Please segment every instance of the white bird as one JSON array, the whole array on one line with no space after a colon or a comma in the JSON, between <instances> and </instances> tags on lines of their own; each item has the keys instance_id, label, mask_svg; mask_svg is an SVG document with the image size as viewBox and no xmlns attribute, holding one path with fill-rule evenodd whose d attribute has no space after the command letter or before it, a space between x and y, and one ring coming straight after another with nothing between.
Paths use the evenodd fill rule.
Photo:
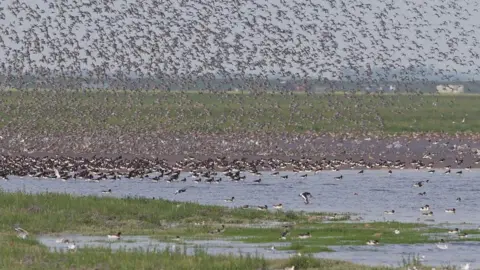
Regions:
<instances>
[{"instance_id":1,"label":"white bird","mask_svg":"<svg viewBox=\"0 0 480 270\"><path fill-rule=\"evenodd\" d=\"M25 230L19 227L16 227L15 230L17 232L17 236L22 239L26 239L28 237L29 233Z\"/></svg>"},{"instance_id":2,"label":"white bird","mask_svg":"<svg viewBox=\"0 0 480 270\"><path fill-rule=\"evenodd\" d=\"M436 243L437 248L444 250L448 249L448 246L442 238L439 244L438 242L437 245Z\"/></svg>"},{"instance_id":3,"label":"white bird","mask_svg":"<svg viewBox=\"0 0 480 270\"><path fill-rule=\"evenodd\" d=\"M56 168L53 169L56 177L57 178L61 178L61 176L59 172Z\"/></svg>"},{"instance_id":4,"label":"white bird","mask_svg":"<svg viewBox=\"0 0 480 270\"><path fill-rule=\"evenodd\" d=\"M310 192L304 192L299 195L303 198L305 204L309 204L310 203L309 198L313 198L313 197Z\"/></svg>"},{"instance_id":5,"label":"white bird","mask_svg":"<svg viewBox=\"0 0 480 270\"><path fill-rule=\"evenodd\" d=\"M448 233L451 234L457 234L461 231L457 228L453 229L455 230L449 230Z\"/></svg>"},{"instance_id":6,"label":"white bird","mask_svg":"<svg viewBox=\"0 0 480 270\"><path fill-rule=\"evenodd\" d=\"M235 198L236 197L232 197L227 199L223 200L226 202L233 202Z\"/></svg>"},{"instance_id":7,"label":"white bird","mask_svg":"<svg viewBox=\"0 0 480 270\"><path fill-rule=\"evenodd\" d=\"M121 232L116 233L118 234L112 235L107 235L107 238L110 239L119 240L121 236Z\"/></svg>"},{"instance_id":8,"label":"white bird","mask_svg":"<svg viewBox=\"0 0 480 270\"><path fill-rule=\"evenodd\" d=\"M437 243L436 246L440 249L444 250L448 249L448 245L447 244L443 244Z\"/></svg>"},{"instance_id":9,"label":"white bird","mask_svg":"<svg viewBox=\"0 0 480 270\"><path fill-rule=\"evenodd\" d=\"M183 188L178 190L173 194L177 194L181 193L186 192L187 189L185 188Z\"/></svg>"},{"instance_id":10,"label":"white bird","mask_svg":"<svg viewBox=\"0 0 480 270\"><path fill-rule=\"evenodd\" d=\"M464 270L469 270L470 268L470 263L466 263L464 266L463 264L461 269Z\"/></svg>"},{"instance_id":11,"label":"white bird","mask_svg":"<svg viewBox=\"0 0 480 270\"><path fill-rule=\"evenodd\" d=\"M454 208L450 209L446 209L445 212L448 213L454 213L455 214L456 213L456 209Z\"/></svg>"},{"instance_id":12,"label":"white bird","mask_svg":"<svg viewBox=\"0 0 480 270\"><path fill-rule=\"evenodd\" d=\"M376 245L380 244L379 243L379 241L375 240L370 240L366 242L366 244L371 246Z\"/></svg>"},{"instance_id":13,"label":"white bird","mask_svg":"<svg viewBox=\"0 0 480 270\"><path fill-rule=\"evenodd\" d=\"M66 245L67 243L67 249L70 251L76 251L77 247L74 241L71 242L67 240Z\"/></svg>"},{"instance_id":14,"label":"white bird","mask_svg":"<svg viewBox=\"0 0 480 270\"><path fill-rule=\"evenodd\" d=\"M69 240L64 238L59 238L61 239L57 239L56 242L57 243L69 243L70 241Z\"/></svg>"},{"instance_id":15,"label":"white bird","mask_svg":"<svg viewBox=\"0 0 480 270\"><path fill-rule=\"evenodd\" d=\"M393 232L398 235L399 233L400 235L400 231L398 229Z\"/></svg>"},{"instance_id":16,"label":"white bird","mask_svg":"<svg viewBox=\"0 0 480 270\"><path fill-rule=\"evenodd\" d=\"M305 233L303 233L298 235L299 240L300 239L304 239L311 238L311 233L309 232Z\"/></svg>"},{"instance_id":17,"label":"white bird","mask_svg":"<svg viewBox=\"0 0 480 270\"><path fill-rule=\"evenodd\" d=\"M420 211L424 212L422 211L430 211L430 206L428 205L426 205L422 207L421 206Z\"/></svg>"}]
</instances>

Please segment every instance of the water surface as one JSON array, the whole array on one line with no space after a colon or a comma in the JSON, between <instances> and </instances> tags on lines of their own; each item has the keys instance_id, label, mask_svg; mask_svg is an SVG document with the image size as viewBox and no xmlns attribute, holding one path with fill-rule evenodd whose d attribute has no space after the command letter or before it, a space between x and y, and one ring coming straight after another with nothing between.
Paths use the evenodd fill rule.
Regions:
<instances>
[{"instance_id":1,"label":"water surface","mask_svg":"<svg viewBox=\"0 0 480 270\"><path fill-rule=\"evenodd\" d=\"M477 258L480 253L480 242L457 242L448 244L448 249L444 250L440 249L434 244L394 245L366 246L330 246L335 252L314 253L314 257L344 260L367 265L400 266L403 259L412 258L416 256L425 264L435 266L470 264L472 268L480 267L480 262ZM297 252L277 250L276 248L289 244L287 243L269 243L255 244L224 240L182 240L178 242L168 243L153 239L147 236L125 236L120 240L109 240L104 236L63 235L60 237L75 241L79 250L85 247L103 247L110 248L114 251L121 249L126 250L161 251L167 249L174 250L179 249L187 254L194 255L196 250L201 249L212 255L229 254L259 256L269 259L284 259L293 256L297 256ZM60 236L43 235L36 238L53 251L67 251L66 244L56 243Z\"/></svg>"},{"instance_id":2,"label":"water surface","mask_svg":"<svg viewBox=\"0 0 480 270\"><path fill-rule=\"evenodd\" d=\"M109 248L114 251L119 250L131 250L129 251L139 250L153 252L158 252L167 249L174 250L179 249L187 254L192 255L199 249L203 250L210 254L219 255L230 255L228 254L259 256L272 259L286 258L293 252L289 251L280 251L272 248L272 246L280 247L288 243L253 244L224 240L184 240L169 242L164 242L150 238L149 236L122 236L121 240L111 240L104 236L89 236L74 234L60 236L44 235L37 236L37 239L40 243L48 247L52 251L59 251L57 252L67 251L67 244L63 243L57 243L57 239L68 239L75 242L78 250L87 247L100 247Z\"/></svg>"},{"instance_id":3,"label":"water surface","mask_svg":"<svg viewBox=\"0 0 480 270\"><path fill-rule=\"evenodd\" d=\"M367 246L345 246L329 247L337 252L318 253L314 257L344 260L362 264L373 265L399 266L403 259L412 258L416 255L424 265L439 266L454 265L458 266L470 263L471 269L476 269L480 267L480 261L478 255L480 252L480 242L449 242L447 250L439 249L435 244L393 245Z\"/></svg>"},{"instance_id":4,"label":"water surface","mask_svg":"<svg viewBox=\"0 0 480 270\"><path fill-rule=\"evenodd\" d=\"M148 179L136 179L104 180L98 183L81 180L69 180L65 182L55 179L42 179L11 177L10 181L1 182L0 187L7 191L44 192L63 192L80 195L91 195L121 197L130 196L152 197L172 200L197 202L203 204L237 207L244 205L267 205L271 208L275 204L282 203L285 210L295 210L333 212L355 212L366 221L378 221L391 220L405 222L424 222L443 225L448 227L450 223L469 223L472 228L480 223L480 186L480 170L464 171L462 175L451 174L447 175L440 172L431 175L425 171L407 170L396 170L390 175L384 170L365 170L364 175L352 170L335 172L331 171L316 174L310 173L306 179L300 178L300 174L288 172L275 176L265 171L261 177L245 173L247 177L244 181L233 182L224 177L221 183L195 183L185 172L180 178L187 177L187 182L153 182ZM419 207L429 204L434 213L433 217L422 216ZM313 196L310 204L306 205L298 194L309 191ZM414 182L430 180L421 187L413 187ZM175 195L175 190L187 187L187 192ZM446 208L456 208L456 214L445 213ZM394 215L385 215L384 210L396 210ZM228 203L223 200L235 196L234 203ZM111 194L102 194L101 190L113 189ZM333 177L343 175L343 179L337 181ZM288 175L289 179L282 179L280 175ZM261 183L252 183L260 177ZM425 197L417 194L421 192L426 192ZM455 201L460 196L461 202Z\"/></svg>"}]
</instances>

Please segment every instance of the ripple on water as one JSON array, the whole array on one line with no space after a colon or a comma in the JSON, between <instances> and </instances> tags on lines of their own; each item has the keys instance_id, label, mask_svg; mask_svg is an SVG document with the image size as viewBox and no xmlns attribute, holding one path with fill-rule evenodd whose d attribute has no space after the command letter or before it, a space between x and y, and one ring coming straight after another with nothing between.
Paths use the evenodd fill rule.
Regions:
<instances>
[{"instance_id":1,"label":"ripple on water","mask_svg":"<svg viewBox=\"0 0 480 270\"><path fill-rule=\"evenodd\" d=\"M258 179L258 176L245 173L247 179L238 183L233 183L225 180L217 184L200 183L195 185L187 173L183 174L179 178L187 177L187 183L173 183L161 182L155 183L149 180L134 179L108 180L98 183L74 180L64 182L53 179L43 179L11 177L10 181L0 183L1 187L6 191L45 192L65 192L74 194L123 197L128 196L151 197L183 201L190 201L206 204L234 207L245 205L270 205L282 203L285 211L292 210L357 213L366 221L384 221L416 222L425 220L418 208L428 203L434 213L433 223L465 223L480 224L480 198L474 188L480 182L480 170L467 171L462 175L429 174L425 171L407 170L395 170L391 176L384 170L367 170L362 174L348 170L339 172L323 172L316 174L310 173L306 179L302 179L299 173L285 172L290 178L285 179L265 173L260 184L253 184L253 180ZM298 194L308 190L313 196L310 204L306 205ZM427 180L431 180L419 188L413 188L413 183ZM175 190L188 186L187 191L181 194L174 195ZM448 214L443 211L448 208L457 208L456 214ZM225 203L224 198L236 197L234 203ZM396 210L394 215L383 215L384 210ZM100 194L102 189L112 189L112 194ZM335 180L334 176L344 175L342 180ZM427 196L419 196L418 192L427 192ZM461 202L455 201L458 197L462 198Z\"/></svg>"}]
</instances>

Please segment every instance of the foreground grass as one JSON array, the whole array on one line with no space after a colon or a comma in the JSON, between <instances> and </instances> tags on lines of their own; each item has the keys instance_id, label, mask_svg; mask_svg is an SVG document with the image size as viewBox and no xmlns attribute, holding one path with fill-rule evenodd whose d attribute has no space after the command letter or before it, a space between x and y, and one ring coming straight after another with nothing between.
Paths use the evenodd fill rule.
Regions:
<instances>
[{"instance_id":1,"label":"foreground grass","mask_svg":"<svg viewBox=\"0 0 480 270\"><path fill-rule=\"evenodd\" d=\"M84 248L73 252L59 253L51 252L33 240L23 240L16 238L0 236L1 241L8 244L0 245L0 269L63 269L129 269L200 270L256 270L283 269L294 266L298 270L303 269L336 270L385 270L404 269L408 266L414 265L420 270L432 268L423 266L415 259L406 258L403 262L399 262L400 267L372 267L335 260L321 259L316 259L310 256L294 256L289 259L279 260L267 260L255 256L227 255L211 256L200 250L196 250L194 255L187 255L182 249L166 250L157 252L137 251L113 251L103 248Z\"/></svg>"},{"instance_id":2,"label":"foreground grass","mask_svg":"<svg viewBox=\"0 0 480 270\"><path fill-rule=\"evenodd\" d=\"M256 257L234 255L218 256L211 256L200 250L190 257L180 250L168 250L157 252L151 252L139 251L135 252L119 251L112 252L111 250L102 248L84 248L75 252L63 253L49 252L46 248L34 243L18 239L12 239L9 244L0 246L0 269L101 269L134 269L195 270L239 270L282 269L293 266L297 269L369 270L394 269L385 267L371 267L334 260L321 260L306 256L302 257L294 257L290 259L271 261Z\"/></svg>"},{"instance_id":3,"label":"foreground grass","mask_svg":"<svg viewBox=\"0 0 480 270\"><path fill-rule=\"evenodd\" d=\"M67 194L50 193L34 194L0 192L0 232L14 234L12 227L17 224L33 234L78 233L88 235L104 235L120 231L126 235L148 235L164 241L171 241L178 236L186 240L215 239L225 239L242 241L250 243L263 243L286 242L290 244L289 249L307 252L328 251L327 246L348 245L362 245L369 240L378 240L383 244L410 244L435 242L428 234L437 233L446 233L448 229L433 228L424 224L391 222L351 223L341 220L333 222L323 222L321 218L330 214L326 213L312 213L271 211L260 211L253 209L236 209L219 206L207 206L194 203L176 202L158 199L97 197L93 196L74 196ZM290 233L285 241L279 239L284 230L286 225ZM310 232L313 237L306 239L299 239L298 234ZM226 229L221 232L210 233L218 229L223 223ZM479 233L480 231L470 230L469 234ZM468 241L476 238L466 238L461 241ZM395 234L393 230L399 230L400 234Z\"/></svg>"},{"instance_id":4,"label":"foreground grass","mask_svg":"<svg viewBox=\"0 0 480 270\"><path fill-rule=\"evenodd\" d=\"M120 231L127 234L153 234L165 232L170 229L175 230L175 227L198 223L211 227L220 224L243 224L270 221L296 222L307 223L309 217L328 215L324 213L271 212L252 209L235 209L218 206L208 206L185 202L175 202L158 199L132 198L119 199L119 198L88 196L74 196L67 194L48 193L34 194L0 192L0 231L11 231L14 224L19 224L32 233L45 233L74 232L88 234L102 234Z\"/></svg>"},{"instance_id":5,"label":"foreground grass","mask_svg":"<svg viewBox=\"0 0 480 270\"><path fill-rule=\"evenodd\" d=\"M305 215L297 213L267 212L245 209L229 209L224 207L206 206L190 203L180 203L161 200L84 197L50 193L40 194L8 193L0 192L0 242L4 243L0 248L0 269L200 269L280 269L294 265L299 269L391 269L362 266L340 261L316 259L309 256L293 257L291 259L270 261L259 257L232 256L210 256L198 249L194 256L189 256L181 250L152 252L141 251L113 251L101 248L83 248L74 253L53 253L34 239L36 234L60 233L64 232L88 234L103 234L120 231L127 235L146 234L158 238L164 238L179 235L183 239L202 237L236 239L240 237L247 242L277 242L283 228L265 228L239 227L242 222L254 223L263 220L285 220L292 224L291 234L286 241L288 245L276 249L293 250L303 253L329 252L329 245L360 245L371 239L377 239L384 243L412 243L433 241L422 234L426 232L446 232L446 229L432 229L420 224L388 223L377 223L359 224L339 222L331 223L323 223L318 220L313 221ZM31 236L27 241L17 238L12 227L16 223L30 232ZM240 223L227 224L225 232L213 234L207 232L213 228L218 228L218 222L233 220ZM297 239L296 235L307 231L312 232L312 238L303 240ZM213 223L199 226L191 225L193 220L201 220ZM402 232L398 235L393 234L393 229L398 229Z\"/></svg>"},{"instance_id":6,"label":"foreground grass","mask_svg":"<svg viewBox=\"0 0 480 270\"><path fill-rule=\"evenodd\" d=\"M167 250L158 252L149 252L139 251L135 252L119 251L112 252L111 250L100 248L85 248L72 253L57 253L51 252L38 244L18 239L12 239L9 245L2 245L0 248L0 269L173 269L183 269L187 270L194 269L216 269L220 270L227 269L267 269L267 262L261 258L257 258L237 256L232 255L228 256L210 256L203 252L199 251L193 256L187 256L184 252Z\"/></svg>"},{"instance_id":7,"label":"foreground grass","mask_svg":"<svg viewBox=\"0 0 480 270\"><path fill-rule=\"evenodd\" d=\"M430 268L422 268L420 264L414 261L406 261L403 266L398 268L384 267L373 267L355 264L336 260L316 259L310 256L294 256L290 259L278 260L266 260L257 256L225 255L211 256L200 250L196 250L194 255L187 255L182 249L166 250L157 252L143 251L113 251L103 248L86 248L80 249L75 252L56 253L50 251L33 240L23 240L3 235L0 238L5 244L0 246L0 269L103 269L134 269L195 270L255 270L282 269L293 266L297 269L354 270L371 270L404 269L406 265L416 265L421 269L432 269Z\"/></svg>"},{"instance_id":8,"label":"foreground grass","mask_svg":"<svg viewBox=\"0 0 480 270\"><path fill-rule=\"evenodd\" d=\"M149 131L208 132L236 132L240 131L289 132L375 132L391 133L414 132L480 132L480 119L473 117L480 113L480 107L476 106L480 101L480 95L423 95L415 94L393 95L345 95L335 94L293 95L263 94L259 96L250 95L228 94L148 92L124 92L100 91L84 92L17 91L11 92L0 92L0 128L9 127L36 132L70 132L104 130L131 132ZM462 123L464 116L467 120Z\"/></svg>"}]
</instances>

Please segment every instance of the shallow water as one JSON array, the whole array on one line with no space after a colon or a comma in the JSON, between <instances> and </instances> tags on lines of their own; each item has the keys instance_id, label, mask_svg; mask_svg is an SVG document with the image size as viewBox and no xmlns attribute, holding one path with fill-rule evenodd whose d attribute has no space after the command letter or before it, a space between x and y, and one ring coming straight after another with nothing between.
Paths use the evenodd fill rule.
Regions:
<instances>
[{"instance_id":1,"label":"shallow water","mask_svg":"<svg viewBox=\"0 0 480 270\"><path fill-rule=\"evenodd\" d=\"M379 221L390 220L406 222L425 221L429 223L448 225L447 223L470 223L474 226L480 224L480 198L478 194L480 190L480 170L464 171L462 175L453 174L445 175L441 171L431 175L425 171L407 170L395 170L391 176L384 170L365 170L365 174L358 174L356 170L346 170L338 172L329 171L316 174L310 173L306 179L301 179L298 174L290 172L280 173L280 175L289 175L289 179L283 179L265 172L259 185L251 182L259 177L246 173L248 179L237 183L225 180L217 184L195 183L185 173L181 178L187 176L187 182L168 183L163 181L156 183L148 179L105 180L98 183L81 180L70 180L65 182L55 179L42 179L11 177L10 181L1 182L0 187L7 191L44 192L64 192L82 195L112 196L116 197L135 196L162 198L172 200L197 202L203 204L223 205L232 207L246 205L266 205L270 207L274 204L282 203L285 210L326 211L331 212L349 212L358 213L365 221ZM428 203L434 213L433 217L422 216L419 208ZM298 194L308 190L313 196L310 204L306 205ZM431 180L420 188L413 187L414 182ZM444 213L445 208L457 208L457 214ZM188 187L186 192L174 195L175 191L184 187ZM384 215L384 210L395 210L395 215ZM224 202L225 198L236 197L233 203ZM112 194L102 194L101 190L112 189ZM344 175L343 180L335 180L334 176ZM419 196L418 192L427 192L427 196ZM461 202L456 202L456 197L461 197Z\"/></svg>"},{"instance_id":2,"label":"shallow water","mask_svg":"<svg viewBox=\"0 0 480 270\"><path fill-rule=\"evenodd\" d=\"M61 243L56 243L57 239L68 239L75 242L78 249L86 247L103 247L112 249L113 251L121 249L126 250L161 251L167 249L174 250L178 248L187 254L193 255L197 249L201 249L209 253L218 255L222 254L226 255L231 254L242 255L261 256L272 259L283 258L289 257L290 251L280 251L271 249L272 245L277 246L286 245L286 243L253 244L224 240L185 240L170 242L164 242L153 239L147 236L122 236L122 240L110 240L103 236L66 235L58 236L42 235L37 237L38 241L49 248L53 251L67 251L67 244Z\"/></svg>"},{"instance_id":3,"label":"shallow water","mask_svg":"<svg viewBox=\"0 0 480 270\"><path fill-rule=\"evenodd\" d=\"M480 242L450 242L447 249L443 250L438 248L435 244L396 245L362 246L345 246L329 247L337 252L321 253L315 254L315 257L321 258L338 259L350 261L356 263L375 265L399 266L403 259L412 258L417 255L423 264L432 266L453 265L459 266L470 262L471 269L476 269L480 266L480 262L478 254L480 254Z\"/></svg>"},{"instance_id":4,"label":"shallow water","mask_svg":"<svg viewBox=\"0 0 480 270\"><path fill-rule=\"evenodd\" d=\"M75 241L79 249L86 247L103 247L110 248L115 251L119 249L130 250L161 251L167 248L174 250L178 248L187 254L194 254L196 250L200 248L210 254L229 254L259 256L269 259L281 259L293 256L297 253L293 251L287 251L271 250L272 245L277 248L288 243L253 244L224 240L184 240L168 243L152 239L147 236L123 236L121 240L109 240L104 236L63 235L59 236L43 235L36 238L53 251L66 251L66 244L56 243L57 239L64 238ZM400 265L404 259L418 255L423 263L434 266L449 265L458 265L470 263L472 268L480 267L480 262L477 258L480 253L480 242L457 242L448 244L448 249L444 250L440 249L434 244L396 245L364 246L330 246L335 252L314 253L315 257L321 258L340 259L362 264L396 266Z\"/></svg>"}]
</instances>

